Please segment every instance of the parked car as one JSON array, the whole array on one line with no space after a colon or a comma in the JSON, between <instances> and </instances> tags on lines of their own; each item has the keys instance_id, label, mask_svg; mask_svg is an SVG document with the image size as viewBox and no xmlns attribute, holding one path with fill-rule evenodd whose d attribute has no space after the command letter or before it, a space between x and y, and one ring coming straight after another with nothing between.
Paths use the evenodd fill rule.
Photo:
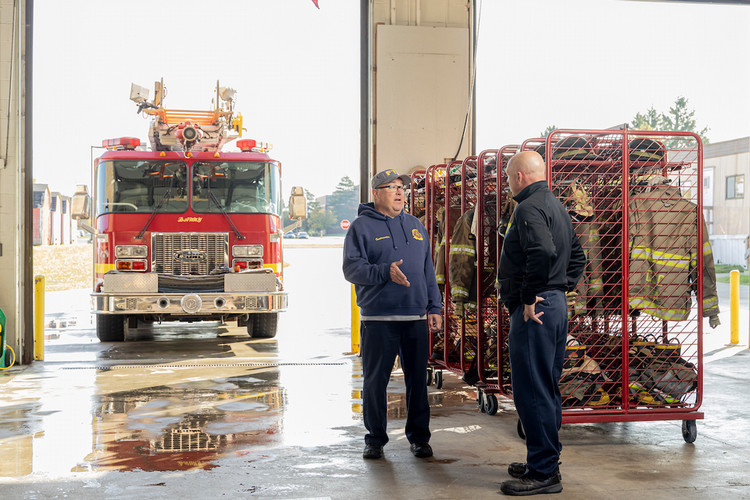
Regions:
<instances>
[{"instance_id":1,"label":"parked car","mask_svg":"<svg viewBox=\"0 0 750 500\"><path fill-rule=\"evenodd\" d=\"M306 232L299 232L297 236L297 239L308 239L309 237L308 233Z\"/></svg>"},{"instance_id":2,"label":"parked car","mask_svg":"<svg viewBox=\"0 0 750 500\"><path fill-rule=\"evenodd\" d=\"M293 239L297 238L296 234L292 232L287 232L289 233L285 233L283 236L284 239Z\"/></svg>"}]
</instances>

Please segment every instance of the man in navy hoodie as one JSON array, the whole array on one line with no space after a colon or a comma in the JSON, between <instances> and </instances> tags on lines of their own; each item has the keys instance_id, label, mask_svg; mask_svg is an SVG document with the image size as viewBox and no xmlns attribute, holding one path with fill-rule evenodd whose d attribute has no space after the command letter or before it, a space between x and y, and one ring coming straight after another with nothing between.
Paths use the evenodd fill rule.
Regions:
<instances>
[{"instance_id":1,"label":"man in navy hoodie","mask_svg":"<svg viewBox=\"0 0 750 500\"><path fill-rule=\"evenodd\" d=\"M403 213L404 189L410 184L410 177L389 169L376 174L371 181L373 203L360 204L357 217L352 223L345 238L343 268L345 279L355 285L357 303L361 310L361 353L364 378L363 397L363 415L366 429L364 459L380 459L383 455L383 446L388 442L386 389L396 355L400 356L406 388L407 417L405 431L415 457L426 458L434 455L429 443L431 434L429 428L430 411L427 396L426 374L428 355L428 330L437 331L442 327L441 297L435 278L426 228L414 216Z\"/></svg>"}]
</instances>

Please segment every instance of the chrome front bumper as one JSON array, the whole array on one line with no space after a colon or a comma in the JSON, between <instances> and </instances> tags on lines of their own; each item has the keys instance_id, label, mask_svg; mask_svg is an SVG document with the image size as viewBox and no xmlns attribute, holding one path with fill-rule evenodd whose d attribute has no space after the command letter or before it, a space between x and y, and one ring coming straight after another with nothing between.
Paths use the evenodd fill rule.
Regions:
<instances>
[{"instance_id":1,"label":"chrome front bumper","mask_svg":"<svg viewBox=\"0 0 750 500\"><path fill-rule=\"evenodd\" d=\"M218 315L235 315L251 313L276 312L281 312L286 310L288 306L288 297L286 292L239 293L235 292L223 293L202 293L167 293L155 294L133 293L91 293L92 312L96 314L127 314L136 315L140 314L159 315L193 315L197 316Z\"/></svg>"}]
</instances>

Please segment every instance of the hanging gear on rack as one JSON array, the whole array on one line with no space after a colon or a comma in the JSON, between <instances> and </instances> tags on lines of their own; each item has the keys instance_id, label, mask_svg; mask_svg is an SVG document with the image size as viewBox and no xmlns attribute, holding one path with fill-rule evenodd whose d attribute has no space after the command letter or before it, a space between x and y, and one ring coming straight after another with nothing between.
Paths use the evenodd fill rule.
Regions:
<instances>
[{"instance_id":1,"label":"hanging gear on rack","mask_svg":"<svg viewBox=\"0 0 750 500\"><path fill-rule=\"evenodd\" d=\"M713 255L705 222L701 218L699 227L696 205L682 197L678 187L660 184L631 197L629 205L630 231L630 277L629 304L632 309L637 309L663 320L682 321L688 319L691 307L691 291L696 292L698 252L702 251L703 263L703 317L718 316L719 308ZM696 228L703 226L703 248L698 250Z\"/></svg>"},{"instance_id":2,"label":"hanging gear on rack","mask_svg":"<svg viewBox=\"0 0 750 500\"><path fill-rule=\"evenodd\" d=\"M513 198L509 189L505 188L503 191L502 204L499 224L497 230L500 235L504 237L505 234L512 221L514 210L518 203Z\"/></svg>"},{"instance_id":3,"label":"hanging gear on rack","mask_svg":"<svg viewBox=\"0 0 750 500\"><path fill-rule=\"evenodd\" d=\"M445 292L442 286L445 284L445 274L446 270L445 255L445 251L446 235L451 235L447 229L446 231L445 209L442 205L436 212L437 228L437 239L434 261L436 280L441 289L441 293ZM451 207L450 212L450 216L451 226L453 227L460 215L460 209Z\"/></svg>"},{"instance_id":4,"label":"hanging gear on rack","mask_svg":"<svg viewBox=\"0 0 750 500\"><path fill-rule=\"evenodd\" d=\"M577 180L561 182L554 190L555 194L559 197L570 214L574 230L587 256L587 265L575 292L577 300L569 306L569 314L585 315L590 312L600 312L600 303L598 299L602 292L603 285L601 256L602 250L600 245L599 224L595 217L594 206L591 197L586 190Z\"/></svg>"},{"instance_id":5,"label":"hanging gear on rack","mask_svg":"<svg viewBox=\"0 0 750 500\"><path fill-rule=\"evenodd\" d=\"M464 308L476 309L477 300L476 283L476 235L470 231L474 220L475 209L471 208L457 220L450 240L449 261L449 278L451 299L456 305L456 315L462 316Z\"/></svg>"}]
</instances>

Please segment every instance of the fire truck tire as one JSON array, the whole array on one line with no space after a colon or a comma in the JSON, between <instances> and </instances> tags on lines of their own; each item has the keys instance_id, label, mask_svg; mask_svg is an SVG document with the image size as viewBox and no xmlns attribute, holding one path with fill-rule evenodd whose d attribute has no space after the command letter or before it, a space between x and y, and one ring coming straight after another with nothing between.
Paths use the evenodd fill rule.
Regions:
<instances>
[{"instance_id":1,"label":"fire truck tire","mask_svg":"<svg viewBox=\"0 0 750 500\"><path fill-rule=\"evenodd\" d=\"M253 338L259 338L266 339L275 337L277 332L278 317L278 313L261 313L257 314L251 314L248 320L247 327L248 334Z\"/></svg>"},{"instance_id":2,"label":"fire truck tire","mask_svg":"<svg viewBox=\"0 0 750 500\"><path fill-rule=\"evenodd\" d=\"M126 318L118 315L112 315L98 314L96 327L98 339L102 342L122 342L125 338L125 326Z\"/></svg>"}]
</instances>

